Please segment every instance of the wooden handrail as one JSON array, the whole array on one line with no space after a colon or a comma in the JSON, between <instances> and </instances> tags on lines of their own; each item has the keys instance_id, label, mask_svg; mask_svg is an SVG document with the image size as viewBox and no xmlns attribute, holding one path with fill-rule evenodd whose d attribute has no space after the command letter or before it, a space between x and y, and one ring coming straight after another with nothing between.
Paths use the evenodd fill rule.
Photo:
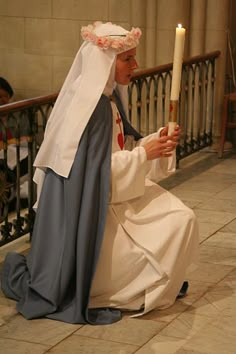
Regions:
<instances>
[{"instance_id":1,"label":"wooden handrail","mask_svg":"<svg viewBox=\"0 0 236 354\"><path fill-rule=\"evenodd\" d=\"M34 98L27 99L18 101L14 103L10 103L3 106L0 106L0 115L4 115L4 114L13 112L23 109L29 108L35 105L41 105L51 103L51 102L56 100L57 97L59 92L45 96L41 96Z\"/></svg>"},{"instance_id":2,"label":"wooden handrail","mask_svg":"<svg viewBox=\"0 0 236 354\"><path fill-rule=\"evenodd\" d=\"M143 78L150 75L154 75L160 73L171 71L173 67L173 63L169 63L160 66L154 67L150 69L138 70L133 74L132 81L133 81L139 78ZM203 61L216 58L220 56L220 51L214 51L204 55L200 55L196 56L186 59L183 60L183 66L189 66L193 64L197 64Z\"/></svg>"}]
</instances>

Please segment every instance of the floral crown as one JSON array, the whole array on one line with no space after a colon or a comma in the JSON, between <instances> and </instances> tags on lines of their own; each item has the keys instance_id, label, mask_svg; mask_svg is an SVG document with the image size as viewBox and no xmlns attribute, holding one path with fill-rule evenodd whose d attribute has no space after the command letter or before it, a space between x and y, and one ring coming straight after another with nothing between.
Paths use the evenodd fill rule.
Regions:
<instances>
[{"instance_id":1,"label":"floral crown","mask_svg":"<svg viewBox=\"0 0 236 354\"><path fill-rule=\"evenodd\" d=\"M95 24L82 27L81 32L82 38L86 41L91 42L99 47L104 50L106 50L110 48L119 51L125 51L137 46L139 42L139 39L142 33L139 28L132 28L131 31L128 31L123 34L115 34L100 36L95 33L95 29L103 22L95 22ZM114 26L116 26L111 23L107 23ZM118 25L117 28L121 28Z\"/></svg>"}]
</instances>

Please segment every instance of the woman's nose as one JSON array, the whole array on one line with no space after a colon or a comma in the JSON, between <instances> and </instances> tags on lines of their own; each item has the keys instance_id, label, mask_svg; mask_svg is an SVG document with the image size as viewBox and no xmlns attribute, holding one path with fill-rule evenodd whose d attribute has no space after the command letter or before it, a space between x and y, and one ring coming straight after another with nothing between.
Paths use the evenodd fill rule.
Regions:
<instances>
[{"instance_id":1,"label":"woman's nose","mask_svg":"<svg viewBox=\"0 0 236 354\"><path fill-rule=\"evenodd\" d=\"M138 64L135 58L134 60L133 58L132 67L133 70L138 68Z\"/></svg>"}]
</instances>

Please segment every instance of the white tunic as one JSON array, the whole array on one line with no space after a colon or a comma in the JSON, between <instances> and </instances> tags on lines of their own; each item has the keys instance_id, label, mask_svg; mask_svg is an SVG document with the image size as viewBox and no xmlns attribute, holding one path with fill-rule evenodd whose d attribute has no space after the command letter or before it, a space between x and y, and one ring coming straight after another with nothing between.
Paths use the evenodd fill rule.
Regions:
<instances>
[{"instance_id":1,"label":"white tunic","mask_svg":"<svg viewBox=\"0 0 236 354\"><path fill-rule=\"evenodd\" d=\"M173 304L185 278L186 269L191 263L196 261L198 250L198 228L194 213L177 198L154 182L156 182L175 171L175 154L170 158L162 158L149 162L146 158L146 152L141 145L148 140L158 138L159 132L142 139L132 151L125 150L123 146L123 127L116 107L112 101L113 119L113 137L111 169L111 186L110 201L103 243L92 287L89 307L114 307L132 310L143 309L139 314L144 314L155 308L166 308Z\"/></svg>"}]
</instances>

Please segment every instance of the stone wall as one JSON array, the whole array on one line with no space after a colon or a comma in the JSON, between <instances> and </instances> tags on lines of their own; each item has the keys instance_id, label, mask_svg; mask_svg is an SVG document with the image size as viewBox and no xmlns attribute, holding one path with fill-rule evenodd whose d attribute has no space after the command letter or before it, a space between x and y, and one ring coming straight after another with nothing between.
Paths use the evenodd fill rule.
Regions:
<instances>
[{"instance_id":1,"label":"stone wall","mask_svg":"<svg viewBox=\"0 0 236 354\"><path fill-rule=\"evenodd\" d=\"M127 28L131 26L131 0L125 0L24 0L0 0L0 76L7 78L14 88L15 92L15 99L38 96L54 92L59 90L70 67L74 57L81 43L80 30L81 26L98 20L105 21L111 21Z\"/></svg>"},{"instance_id":2,"label":"stone wall","mask_svg":"<svg viewBox=\"0 0 236 354\"><path fill-rule=\"evenodd\" d=\"M222 54L218 62L217 77L216 108L215 112L217 116L215 130L219 131L221 107L225 84L225 75L227 48L227 30L230 25L229 15L233 0L0 0L0 75L8 79L15 91L14 100L38 96L56 92L60 89L77 51L81 43L80 30L82 26L97 20L114 22L123 26L128 29L138 26L142 29L143 34L139 48L137 58L141 68L150 67L172 62L175 36L175 26L181 22L186 29L185 57L202 54L215 50L220 50ZM235 25L235 21L231 21L231 25Z\"/></svg>"}]
</instances>

